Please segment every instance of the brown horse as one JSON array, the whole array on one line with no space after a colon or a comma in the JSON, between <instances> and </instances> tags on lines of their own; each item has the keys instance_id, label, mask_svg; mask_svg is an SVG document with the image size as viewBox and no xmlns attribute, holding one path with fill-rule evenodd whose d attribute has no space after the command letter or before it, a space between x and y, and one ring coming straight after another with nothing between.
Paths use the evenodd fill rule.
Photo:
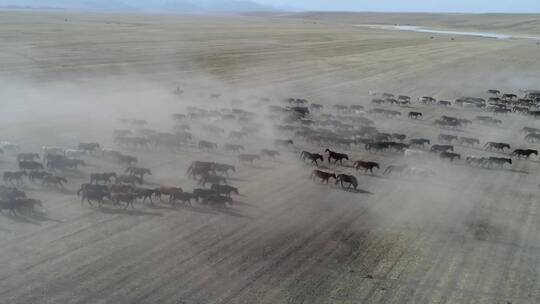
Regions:
<instances>
[{"instance_id":1,"label":"brown horse","mask_svg":"<svg viewBox=\"0 0 540 304\"><path fill-rule=\"evenodd\" d=\"M310 178L314 179L316 177L321 179L322 181L327 183L328 184L330 178L338 179L337 178L335 173L331 173L319 170L313 170L310 176Z\"/></svg>"},{"instance_id":2,"label":"brown horse","mask_svg":"<svg viewBox=\"0 0 540 304\"><path fill-rule=\"evenodd\" d=\"M358 160L359 161L354 162L353 166L357 171L361 168L363 168L365 173L369 170L372 175L373 173L373 169L375 168L380 169L380 168L379 164L375 162Z\"/></svg>"}]
</instances>

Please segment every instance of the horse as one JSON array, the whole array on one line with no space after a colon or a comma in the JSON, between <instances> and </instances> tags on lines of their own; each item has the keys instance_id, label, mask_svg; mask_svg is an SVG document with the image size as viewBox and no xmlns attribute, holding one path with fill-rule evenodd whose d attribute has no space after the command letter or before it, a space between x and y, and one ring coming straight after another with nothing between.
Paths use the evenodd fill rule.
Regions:
<instances>
[{"instance_id":1,"label":"horse","mask_svg":"<svg viewBox=\"0 0 540 304\"><path fill-rule=\"evenodd\" d=\"M58 187L63 187L63 183L67 183L67 179L63 177L51 175L47 175L49 176L44 177L42 181L42 185Z\"/></svg>"},{"instance_id":2,"label":"horse","mask_svg":"<svg viewBox=\"0 0 540 304\"><path fill-rule=\"evenodd\" d=\"M73 169L77 169L79 165L86 165L86 164L83 160L77 159L73 159L62 157L64 158L59 158L49 161L47 161L47 168L53 170L60 169L58 170Z\"/></svg>"},{"instance_id":3,"label":"horse","mask_svg":"<svg viewBox=\"0 0 540 304\"><path fill-rule=\"evenodd\" d=\"M519 158L523 157L528 158L532 155L534 154L534 155L538 156L538 150L530 149L516 149L510 154Z\"/></svg>"},{"instance_id":4,"label":"horse","mask_svg":"<svg viewBox=\"0 0 540 304\"><path fill-rule=\"evenodd\" d=\"M427 144L430 145L430 140L428 139L419 138L417 139L411 139L409 143L412 146L420 146L424 147L426 143Z\"/></svg>"},{"instance_id":5,"label":"horse","mask_svg":"<svg viewBox=\"0 0 540 304\"><path fill-rule=\"evenodd\" d=\"M155 192L156 198L157 196L161 202L162 200L162 195L168 195L169 197L169 202L172 202L173 198L176 193L182 193L183 191L183 189L179 187L165 187L163 186L156 189L155 188Z\"/></svg>"},{"instance_id":6,"label":"horse","mask_svg":"<svg viewBox=\"0 0 540 304\"><path fill-rule=\"evenodd\" d=\"M240 140L245 138L248 137L249 134L247 132L241 131L231 131L229 135L229 138L232 139L238 139Z\"/></svg>"},{"instance_id":7,"label":"horse","mask_svg":"<svg viewBox=\"0 0 540 304\"><path fill-rule=\"evenodd\" d=\"M489 157L487 163L488 167L491 167L491 165L495 165L500 168L503 168L506 163L507 163L511 165L512 163L512 159L508 158L494 157Z\"/></svg>"},{"instance_id":8,"label":"horse","mask_svg":"<svg viewBox=\"0 0 540 304\"><path fill-rule=\"evenodd\" d=\"M195 179L197 176L201 176L209 174L211 172L215 173L214 164L215 163L208 162L194 161L188 168L187 174Z\"/></svg>"},{"instance_id":9,"label":"horse","mask_svg":"<svg viewBox=\"0 0 540 304\"><path fill-rule=\"evenodd\" d=\"M267 156L273 159L280 155L280 152L275 150L266 149L262 149L261 152L261 156Z\"/></svg>"},{"instance_id":10,"label":"horse","mask_svg":"<svg viewBox=\"0 0 540 304\"><path fill-rule=\"evenodd\" d=\"M195 196L191 193L185 192L174 192L170 197L172 202L179 201L183 201L181 202L185 205L187 201L191 207L192 206L191 201L194 197Z\"/></svg>"},{"instance_id":11,"label":"horse","mask_svg":"<svg viewBox=\"0 0 540 304\"><path fill-rule=\"evenodd\" d=\"M116 193L111 194L111 200L115 202L117 205L121 202L125 202L126 204L127 205L123 208L127 208L129 206L131 206L134 210L134 202L137 197L138 196L134 193L125 193L120 192Z\"/></svg>"},{"instance_id":12,"label":"horse","mask_svg":"<svg viewBox=\"0 0 540 304\"><path fill-rule=\"evenodd\" d=\"M259 160L261 159L260 155L256 154L242 154L238 155L239 162L250 162L251 165L253 165L253 163L255 160Z\"/></svg>"},{"instance_id":13,"label":"horse","mask_svg":"<svg viewBox=\"0 0 540 304\"><path fill-rule=\"evenodd\" d=\"M527 134L524 139L526 141L532 143L540 142L540 133L529 133L531 134Z\"/></svg>"},{"instance_id":14,"label":"horse","mask_svg":"<svg viewBox=\"0 0 540 304\"><path fill-rule=\"evenodd\" d=\"M235 194L239 195L239 193L238 189L232 186L228 185L213 184L210 189L221 195L222 194L229 197L231 196L231 193L235 193Z\"/></svg>"},{"instance_id":15,"label":"horse","mask_svg":"<svg viewBox=\"0 0 540 304\"><path fill-rule=\"evenodd\" d=\"M374 174L373 171L374 168L380 169L380 168L379 164L375 162L358 160L354 162L353 166L357 171L361 168L363 168L365 173L369 170L371 174Z\"/></svg>"},{"instance_id":16,"label":"horse","mask_svg":"<svg viewBox=\"0 0 540 304\"><path fill-rule=\"evenodd\" d=\"M35 180L41 180L45 177L52 174L45 171L31 171L28 173L28 177L30 181L35 182Z\"/></svg>"},{"instance_id":17,"label":"horse","mask_svg":"<svg viewBox=\"0 0 540 304\"><path fill-rule=\"evenodd\" d=\"M239 152L240 150L244 150L244 146L243 145L233 144L224 144L223 148L224 148L225 151L234 152Z\"/></svg>"},{"instance_id":18,"label":"horse","mask_svg":"<svg viewBox=\"0 0 540 304\"><path fill-rule=\"evenodd\" d=\"M489 159L485 157L472 156L468 156L465 161L470 165L472 166L474 165L478 166L483 167L487 164L488 164Z\"/></svg>"},{"instance_id":19,"label":"horse","mask_svg":"<svg viewBox=\"0 0 540 304\"><path fill-rule=\"evenodd\" d=\"M19 186L23 182L22 178L27 175L26 171L21 171L13 172L7 171L3 173L3 177L4 183L7 183L8 182L12 184L14 180Z\"/></svg>"},{"instance_id":20,"label":"horse","mask_svg":"<svg viewBox=\"0 0 540 304\"><path fill-rule=\"evenodd\" d=\"M208 141L202 140L200 141L199 142L198 147L199 149L209 151L214 150L218 148L218 146L216 143Z\"/></svg>"},{"instance_id":21,"label":"horse","mask_svg":"<svg viewBox=\"0 0 540 304\"><path fill-rule=\"evenodd\" d=\"M321 159L321 162L325 162L324 161L323 155L316 153L311 153L307 151L302 151L300 155L300 159L304 161L306 160L306 158L311 161L311 164L314 164L318 166L317 160Z\"/></svg>"},{"instance_id":22,"label":"horse","mask_svg":"<svg viewBox=\"0 0 540 304\"><path fill-rule=\"evenodd\" d=\"M388 175L394 172L401 174L405 172L408 167L408 165L406 164L404 165L398 165L400 166L394 165L389 165L385 170L383 173L383 175Z\"/></svg>"},{"instance_id":23,"label":"horse","mask_svg":"<svg viewBox=\"0 0 540 304\"><path fill-rule=\"evenodd\" d=\"M105 198L111 199L111 195L110 191L106 190L92 189L88 188L83 190L79 190L78 194L81 196L81 205L85 200L92 206L93 206L92 201L97 201L99 205L100 206L101 206Z\"/></svg>"},{"instance_id":24,"label":"horse","mask_svg":"<svg viewBox=\"0 0 540 304\"><path fill-rule=\"evenodd\" d=\"M235 166L227 164L217 163L213 163L211 167L214 172L224 174L228 177L229 176L228 171L236 172Z\"/></svg>"},{"instance_id":25,"label":"horse","mask_svg":"<svg viewBox=\"0 0 540 304\"><path fill-rule=\"evenodd\" d=\"M36 159L40 159L40 157L38 153L19 153L17 156L17 160L18 162L25 161L33 161Z\"/></svg>"},{"instance_id":26,"label":"horse","mask_svg":"<svg viewBox=\"0 0 540 304\"><path fill-rule=\"evenodd\" d=\"M337 175L335 184L337 185L339 181L342 187L344 187L344 183L348 183L350 185L346 188L349 189L352 187L355 189L353 190L357 190L358 184L358 182L355 176L352 175L341 174Z\"/></svg>"},{"instance_id":27,"label":"horse","mask_svg":"<svg viewBox=\"0 0 540 304\"><path fill-rule=\"evenodd\" d=\"M110 183L111 183L111 178L113 178L113 176L116 180L117 175L115 172L112 172L108 173L92 173L90 176L90 183L94 183L95 181L96 185L98 182L104 182L105 184Z\"/></svg>"},{"instance_id":28,"label":"horse","mask_svg":"<svg viewBox=\"0 0 540 304\"><path fill-rule=\"evenodd\" d=\"M457 157L457 159L461 159L461 155L457 153L447 152L441 152L439 156L440 156L441 159L449 159L452 163Z\"/></svg>"},{"instance_id":29,"label":"horse","mask_svg":"<svg viewBox=\"0 0 540 304\"><path fill-rule=\"evenodd\" d=\"M217 194L214 190L208 189L202 189L198 188L193 190L193 198L195 198L198 202L201 198L203 201L206 197L214 195L218 195Z\"/></svg>"},{"instance_id":30,"label":"horse","mask_svg":"<svg viewBox=\"0 0 540 304\"><path fill-rule=\"evenodd\" d=\"M17 211L21 212L26 211L28 215L32 215L35 211L35 206L42 206L42 202L40 200L28 198L13 198L15 199L3 200L0 201L0 210L9 210L9 213L16 216L17 215Z\"/></svg>"},{"instance_id":31,"label":"horse","mask_svg":"<svg viewBox=\"0 0 540 304\"><path fill-rule=\"evenodd\" d=\"M349 160L348 154L335 152L327 148L324 153L328 153L328 162L330 163L332 159L334 160L334 164L335 164L339 161L341 165L343 165L342 160L343 162L343 159Z\"/></svg>"},{"instance_id":32,"label":"horse","mask_svg":"<svg viewBox=\"0 0 540 304\"><path fill-rule=\"evenodd\" d=\"M129 155L118 154L117 156L116 154L116 161L122 165L130 166L134 163L137 163L138 161L137 157Z\"/></svg>"},{"instance_id":33,"label":"horse","mask_svg":"<svg viewBox=\"0 0 540 304\"><path fill-rule=\"evenodd\" d=\"M489 142L484 145L484 149L490 151L494 150L493 149L503 152L505 148L510 149L510 145L506 143L498 142Z\"/></svg>"},{"instance_id":34,"label":"horse","mask_svg":"<svg viewBox=\"0 0 540 304\"><path fill-rule=\"evenodd\" d=\"M18 165L20 170L25 170L34 171L39 170L44 168L42 164L38 162L34 161L20 161Z\"/></svg>"},{"instance_id":35,"label":"horse","mask_svg":"<svg viewBox=\"0 0 540 304\"><path fill-rule=\"evenodd\" d=\"M454 151L454 147L451 145L434 145L430 148L430 152L434 152L436 153L443 152Z\"/></svg>"},{"instance_id":36,"label":"horse","mask_svg":"<svg viewBox=\"0 0 540 304\"><path fill-rule=\"evenodd\" d=\"M226 206L227 203L231 205L233 204L233 202L232 198L224 196L218 195L208 195L204 197L203 196L202 204L217 204L221 205Z\"/></svg>"},{"instance_id":37,"label":"horse","mask_svg":"<svg viewBox=\"0 0 540 304\"><path fill-rule=\"evenodd\" d=\"M424 115L420 112L416 112L413 111L409 112L408 117L409 118L414 119L418 119L419 117L422 118L423 116Z\"/></svg>"},{"instance_id":38,"label":"horse","mask_svg":"<svg viewBox=\"0 0 540 304\"><path fill-rule=\"evenodd\" d=\"M311 173L310 178L314 179L316 177L320 178L321 180L322 181L327 183L328 184L330 178L334 178L335 179L337 178L335 173L330 173L319 170L313 170Z\"/></svg>"},{"instance_id":39,"label":"horse","mask_svg":"<svg viewBox=\"0 0 540 304\"><path fill-rule=\"evenodd\" d=\"M140 178L142 182L145 174L151 175L152 174L150 169L148 168L133 167L129 166L125 171L125 173L130 173L128 174L140 177Z\"/></svg>"},{"instance_id":40,"label":"horse","mask_svg":"<svg viewBox=\"0 0 540 304\"><path fill-rule=\"evenodd\" d=\"M438 137L439 141L443 142L450 143L455 140L458 140L458 137L454 135L444 134L440 134Z\"/></svg>"},{"instance_id":41,"label":"horse","mask_svg":"<svg viewBox=\"0 0 540 304\"><path fill-rule=\"evenodd\" d=\"M156 189L140 188L135 188L134 194L135 193L137 197L138 198L142 198L143 200L143 204L148 198L150 201L152 205L153 203L152 197L156 195Z\"/></svg>"},{"instance_id":42,"label":"horse","mask_svg":"<svg viewBox=\"0 0 540 304\"><path fill-rule=\"evenodd\" d=\"M387 142L375 142L373 143L366 143L365 146L366 151L368 151L370 152L374 150L376 152L380 152L384 151L389 148L389 143Z\"/></svg>"}]
</instances>

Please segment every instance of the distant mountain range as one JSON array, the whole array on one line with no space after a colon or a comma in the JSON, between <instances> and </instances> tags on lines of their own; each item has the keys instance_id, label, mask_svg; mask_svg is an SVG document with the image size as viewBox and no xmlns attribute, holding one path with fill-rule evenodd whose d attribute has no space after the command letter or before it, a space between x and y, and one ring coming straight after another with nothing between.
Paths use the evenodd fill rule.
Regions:
<instances>
[{"instance_id":1,"label":"distant mountain range","mask_svg":"<svg viewBox=\"0 0 540 304\"><path fill-rule=\"evenodd\" d=\"M202 12L206 11L223 12L269 11L273 9L250 0L0 0L0 7L27 8L45 8L68 9L86 10L109 11L156 11L179 12Z\"/></svg>"}]
</instances>

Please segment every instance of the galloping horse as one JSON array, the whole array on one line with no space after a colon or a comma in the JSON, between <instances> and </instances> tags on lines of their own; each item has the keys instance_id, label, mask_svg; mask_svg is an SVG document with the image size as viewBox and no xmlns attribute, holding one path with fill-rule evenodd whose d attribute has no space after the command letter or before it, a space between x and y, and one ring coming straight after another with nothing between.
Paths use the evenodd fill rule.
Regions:
<instances>
[{"instance_id":1,"label":"galloping horse","mask_svg":"<svg viewBox=\"0 0 540 304\"><path fill-rule=\"evenodd\" d=\"M311 153L307 151L302 151L300 155L300 159L304 161L305 161L306 158L311 161L311 164L315 163L315 165L318 165L317 160L320 159L322 163L323 161L324 163L323 155L316 153Z\"/></svg>"},{"instance_id":2,"label":"galloping horse","mask_svg":"<svg viewBox=\"0 0 540 304\"><path fill-rule=\"evenodd\" d=\"M310 178L314 179L316 177L320 178L323 182L325 182L328 184L330 178L334 178L335 179L337 178L335 173L330 173L319 170L313 170L310 176Z\"/></svg>"},{"instance_id":3,"label":"galloping horse","mask_svg":"<svg viewBox=\"0 0 540 304\"><path fill-rule=\"evenodd\" d=\"M505 147L506 148L510 149L510 145L506 143L498 142L489 142L484 145L484 147L485 149L491 151L494 149L500 151L504 152Z\"/></svg>"},{"instance_id":4,"label":"galloping horse","mask_svg":"<svg viewBox=\"0 0 540 304\"><path fill-rule=\"evenodd\" d=\"M342 160L344 159L349 160L349 158L347 154L335 152L327 148L324 152L328 153L328 162L330 163L332 159L334 160L334 164L335 164L339 161L341 165L343 165Z\"/></svg>"},{"instance_id":5,"label":"galloping horse","mask_svg":"<svg viewBox=\"0 0 540 304\"><path fill-rule=\"evenodd\" d=\"M373 173L373 168L377 168L380 169L380 168L379 164L375 162L358 160L359 161L355 161L353 165L357 171L361 168L365 169L364 170L364 172L367 172L369 170L372 175Z\"/></svg>"},{"instance_id":6,"label":"galloping horse","mask_svg":"<svg viewBox=\"0 0 540 304\"><path fill-rule=\"evenodd\" d=\"M358 184L358 182L355 176L352 175L340 174L338 175L337 175L335 184L338 184L338 182L340 183L342 187L344 187L344 183L348 183L349 185L347 189L350 189L352 186L356 191Z\"/></svg>"},{"instance_id":7,"label":"galloping horse","mask_svg":"<svg viewBox=\"0 0 540 304\"><path fill-rule=\"evenodd\" d=\"M516 156L519 158L523 157L528 158L533 154L538 156L538 150L530 149L516 149L510 154Z\"/></svg>"}]
</instances>

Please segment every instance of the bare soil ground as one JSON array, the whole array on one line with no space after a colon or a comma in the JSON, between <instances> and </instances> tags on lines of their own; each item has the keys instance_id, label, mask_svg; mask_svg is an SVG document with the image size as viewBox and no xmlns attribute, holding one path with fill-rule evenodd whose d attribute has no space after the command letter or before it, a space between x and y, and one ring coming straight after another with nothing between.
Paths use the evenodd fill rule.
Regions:
<instances>
[{"instance_id":1,"label":"bare soil ground","mask_svg":"<svg viewBox=\"0 0 540 304\"><path fill-rule=\"evenodd\" d=\"M203 152L188 146L180 152L145 150L122 150L138 156L141 166L153 169L146 186L177 185L190 191L197 183L184 174L192 160L210 160L236 164L237 172L229 180L241 190L231 208L137 204L135 209L124 209L108 204L101 208L81 205L75 193L91 172L124 170L99 156L84 156L89 166L65 174L70 183L61 191L25 181L24 191L45 202L39 217L0 215L0 303L511 303L535 303L540 301L540 268L538 157L515 161L511 169L489 170L468 167L462 160L452 165L431 158L420 162L436 171L436 177L391 176L360 174L349 168L324 164L331 170L357 174L360 192L351 192L309 180L310 167L297 159L301 149L322 152L325 148L297 142L276 160L263 160L253 165L238 163L234 155L223 152ZM271 97L275 105L284 97L304 97L329 108L336 103L371 105L368 90L452 100L463 95L484 96L489 87L517 93L520 88L539 88L540 49L533 41L436 36L426 34L355 28L356 20L305 16L156 16L0 11L0 139L18 142L23 151L38 151L43 146L73 146L80 142L96 141L119 150L112 142L112 129L124 127L117 118L146 118L151 128L168 132L172 126L171 114L183 111L188 104L209 108L230 107L232 99L243 99L245 109L259 112L259 121L270 127L263 104L248 101L251 94ZM424 113L424 120L412 121L404 116L394 120L376 119L377 128L435 140L442 132L481 138L482 142L505 141L516 147L538 148L538 144L526 144L519 130L524 126L539 127L538 120L514 114L499 117L504 121L501 127L489 128L477 124L459 131L442 131L430 123L442 114L471 118L483 112L422 105L415 101L411 107L398 109L404 114L414 109ZM487 28L497 19L511 32L520 32L521 17L538 24L538 16L491 16L483 23L474 16L458 16L473 25L463 28ZM247 153L273 147L273 139L287 137L267 127L261 135L243 140ZM347 151L355 159L370 159L386 165L404 163L401 156L391 153L369 154L360 146ZM15 153L7 152L1 157L0 171L16 169ZM429 25L437 25L438 16L399 15L413 24L429 19ZM473 148L456 147L464 155L498 155ZM226 143L226 138L204 134L194 126L196 137ZM379 23L398 23L396 15L379 15ZM180 98L170 93L179 84L187 92ZM223 93L220 99L208 99L210 92ZM534 25L522 32L535 33Z\"/></svg>"}]
</instances>

